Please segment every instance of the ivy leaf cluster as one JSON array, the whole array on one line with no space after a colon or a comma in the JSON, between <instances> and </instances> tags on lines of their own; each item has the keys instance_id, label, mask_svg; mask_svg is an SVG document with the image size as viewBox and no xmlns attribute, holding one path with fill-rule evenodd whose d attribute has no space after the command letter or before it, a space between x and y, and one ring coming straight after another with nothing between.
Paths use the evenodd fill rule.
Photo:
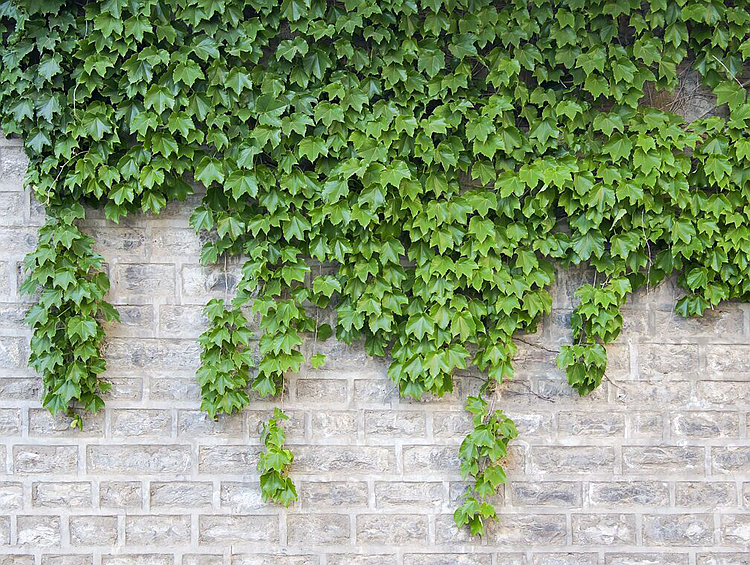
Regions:
<instances>
[{"instance_id":1,"label":"ivy leaf cluster","mask_svg":"<svg viewBox=\"0 0 750 565\"><path fill-rule=\"evenodd\" d=\"M485 523L487 519L496 517L496 511L490 499L496 493L499 486L506 483L507 477L501 463L506 456L509 442L518 435L515 425L502 411L488 408L487 401L480 397L468 397L465 408L472 416L473 429L464 439L458 452L462 459L460 470L464 479L472 478L474 483L470 490L466 493L462 504L454 513L455 522L460 527L468 524L472 535L483 535L485 531Z\"/></svg>"},{"instance_id":2,"label":"ivy leaf cluster","mask_svg":"<svg viewBox=\"0 0 750 565\"><path fill-rule=\"evenodd\" d=\"M22 293L33 294L40 290L39 299L28 311L25 318L33 332L30 347L29 365L43 378L44 389L43 406L53 413L63 412L72 417L74 426L81 427L81 416L75 409L96 412L105 405L101 395L109 390L110 385L100 377L107 367L102 352L104 333L101 320L119 321L119 312L103 299L110 286L107 274L102 271L102 257L92 249L95 240L79 231L76 222L84 217L84 208L79 203L60 209L51 209L49 219L39 230L37 248L25 257L24 266L29 274L20 289Z\"/></svg>"},{"instance_id":3,"label":"ivy leaf cluster","mask_svg":"<svg viewBox=\"0 0 750 565\"><path fill-rule=\"evenodd\" d=\"M201 365L196 374L201 389L202 397L201 409L206 411L214 419L218 413L231 414L247 406L250 400L246 390L248 383L250 370L255 364L250 346L253 333L247 326L247 320L241 310L236 307L227 308L222 299L212 299L204 309L204 315L208 318L209 328L198 338L202 348L201 355Z\"/></svg>"},{"instance_id":4,"label":"ivy leaf cluster","mask_svg":"<svg viewBox=\"0 0 750 565\"><path fill-rule=\"evenodd\" d=\"M290 418L278 408L274 408L273 414L265 424L261 438L265 449L260 455L258 466L260 473L260 482L262 498L266 502L270 501L287 506L297 499L296 487L288 474L289 467L293 461L294 457L293 453L284 447L286 437L282 423Z\"/></svg>"},{"instance_id":5,"label":"ivy leaf cluster","mask_svg":"<svg viewBox=\"0 0 750 565\"><path fill-rule=\"evenodd\" d=\"M598 387L606 371L606 346L622 329L620 309L630 293L674 275L687 293L676 305L682 316L698 315L726 299L750 300L750 191L750 109L746 68L750 57L750 2L746 0L559 1L403 0L325 2L321 0L100 0L88 2L0 1L0 26L5 48L0 61L0 123L7 134L22 134L30 164L26 180L49 209L70 210L81 204L101 206L113 222L136 211L158 214L170 200L185 198L198 183L206 192L190 223L207 240L200 260L209 265L228 255L244 257L243 276L232 309L221 310L208 332L245 326L232 312L246 305L260 321L259 366L250 386L261 396L279 395L285 373L325 361L320 354L305 359L304 339L362 342L370 355L390 357L389 375L403 396L444 395L453 389L454 371L475 368L487 374L486 392L513 376L514 334L533 331L549 310L556 266L583 265L596 272L595 280L581 289L572 319L573 339L557 360L582 395ZM199 375L211 389L204 407L213 413L241 408L241 382L250 369L233 358L246 344L203 337L209 355ZM717 108L689 124L674 112L680 105L680 76L695 72L716 97ZM483 503L484 478L476 502L456 519L476 530L492 513ZM56 244L50 262L58 269L67 251ZM88 316L74 300L69 313L77 319ZM233 398L226 396L226 376L231 374ZM93 281L95 266L79 275ZM56 282L48 277L39 283L49 290Z\"/></svg>"}]
</instances>

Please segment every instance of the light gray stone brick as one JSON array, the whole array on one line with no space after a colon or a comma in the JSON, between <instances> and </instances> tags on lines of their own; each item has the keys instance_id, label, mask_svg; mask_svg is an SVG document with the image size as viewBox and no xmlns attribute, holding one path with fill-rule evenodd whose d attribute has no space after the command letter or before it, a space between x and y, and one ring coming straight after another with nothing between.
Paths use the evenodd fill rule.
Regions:
<instances>
[{"instance_id":1,"label":"light gray stone brick","mask_svg":"<svg viewBox=\"0 0 750 565\"><path fill-rule=\"evenodd\" d=\"M558 429L560 434L566 436L613 437L620 437L624 436L625 430L625 417L623 413L608 411L593 412L589 411L562 411L558 413Z\"/></svg>"},{"instance_id":2,"label":"light gray stone brick","mask_svg":"<svg viewBox=\"0 0 750 565\"><path fill-rule=\"evenodd\" d=\"M279 538L279 517L274 515L201 515L199 519L199 544L204 545L219 545L223 547L229 544L240 544L248 542L276 542Z\"/></svg>"},{"instance_id":3,"label":"light gray stone brick","mask_svg":"<svg viewBox=\"0 0 750 565\"><path fill-rule=\"evenodd\" d=\"M311 474L338 472L343 474L352 473L381 473L390 472L395 469L395 453L393 449L388 447L358 446L314 446L302 445L295 448L295 459L294 463L296 472Z\"/></svg>"},{"instance_id":4,"label":"light gray stone brick","mask_svg":"<svg viewBox=\"0 0 750 565\"><path fill-rule=\"evenodd\" d=\"M365 433L370 436L413 437L423 437L426 432L426 417L424 412L418 411L374 410L367 410L365 413Z\"/></svg>"},{"instance_id":5,"label":"light gray stone brick","mask_svg":"<svg viewBox=\"0 0 750 565\"><path fill-rule=\"evenodd\" d=\"M222 507L229 509L234 513L242 514L266 508L266 504L262 499L259 481L252 482L225 482L221 483L220 499ZM298 492L306 493L305 490L298 488Z\"/></svg>"},{"instance_id":6,"label":"light gray stone brick","mask_svg":"<svg viewBox=\"0 0 750 565\"><path fill-rule=\"evenodd\" d=\"M72 545L77 546L96 546L113 547L117 542L118 537L117 528L117 516L105 516L93 515L91 516L71 516L69 524L70 540Z\"/></svg>"},{"instance_id":7,"label":"light gray stone brick","mask_svg":"<svg viewBox=\"0 0 750 565\"><path fill-rule=\"evenodd\" d=\"M420 508L424 511L431 509L438 509L443 505L445 496L443 483L437 482L383 482L377 481L375 485L375 494L376 508L381 509L400 508L405 507Z\"/></svg>"},{"instance_id":8,"label":"light gray stone brick","mask_svg":"<svg viewBox=\"0 0 750 565\"><path fill-rule=\"evenodd\" d=\"M0 378L0 397L6 400L40 400L42 391L42 384L41 379L35 378ZM3 283L0 278L0 285Z\"/></svg>"},{"instance_id":9,"label":"light gray stone brick","mask_svg":"<svg viewBox=\"0 0 750 565\"><path fill-rule=\"evenodd\" d=\"M182 556L182 565L224 565L224 559L223 555L194 554L187 554Z\"/></svg>"},{"instance_id":10,"label":"light gray stone brick","mask_svg":"<svg viewBox=\"0 0 750 565\"><path fill-rule=\"evenodd\" d=\"M724 506L731 506L736 504L736 489L734 483L726 482L710 482L686 481L676 483L676 502L677 506L709 507Z\"/></svg>"},{"instance_id":11,"label":"light gray stone brick","mask_svg":"<svg viewBox=\"0 0 750 565\"><path fill-rule=\"evenodd\" d=\"M257 466L261 449L260 446L240 446L230 445L224 446L219 445L215 446L203 446L199 448L198 462L199 474L241 475L256 474ZM299 455L295 449L295 466L297 466Z\"/></svg>"},{"instance_id":12,"label":"light gray stone brick","mask_svg":"<svg viewBox=\"0 0 750 565\"><path fill-rule=\"evenodd\" d=\"M199 508L211 506L212 502L213 488L213 483L206 482L167 481L169 482L152 482L150 486L150 503L152 508L165 507L174 507Z\"/></svg>"},{"instance_id":13,"label":"light gray stone brick","mask_svg":"<svg viewBox=\"0 0 750 565\"><path fill-rule=\"evenodd\" d=\"M730 447L711 447L711 453L713 474L746 475L750 474L750 447L746 446L732 446Z\"/></svg>"},{"instance_id":14,"label":"light gray stone brick","mask_svg":"<svg viewBox=\"0 0 750 565\"><path fill-rule=\"evenodd\" d=\"M342 379L317 379L308 378L296 380L296 396L298 400L308 403L344 403L347 398L347 381Z\"/></svg>"},{"instance_id":15,"label":"light gray stone brick","mask_svg":"<svg viewBox=\"0 0 750 565\"><path fill-rule=\"evenodd\" d=\"M656 553L651 552L647 553L609 553L605 555L605 561L606 565L687 565L689 560L689 555L686 553Z\"/></svg>"},{"instance_id":16,"label":"light gray stone brick","mask_svg":"<svg viewBox=\"0 0 750 565\"><path fill-rule=\"evenodd\" d=\"M514 506L543 506L573 508L579 508L582 503L582 483L567 481L543 481L525 482L518 480L513 480L505 487L511 494Z\"/></svg>"},{"instance_id":17,"label":"light gray stone brick","mask_svg":"<svg viewBox=\"0 0 750 565\"><path fill-rule=\"evenodd\" d=\"M11 525L9 516L0 516L0 547L10 545L11 539Z\"/></svg>"},{"instance_id":18,"label":"light gray stone brick","mask_svg":"<svg viewBox=\"0 0 750 565\"><path fill-rule=\"evenodd\" d=\"M739 437L739 416L738 412L714 411L708 411L696 412L691 411L671 414L670 421L673 437L709 438Z\"/></svg>"},{"instance_id":19,"label":"light gray stone brick","mask_svg":"<svg viewBox=\"0 0 750 565\"><path fill-rule=\"evenodd\" d=\"M95 414L87 414L82 429L72 427L73 419L61 413L54 416L48 411L42 408L32 408L29 412L29 430L30 436L39 437L62 437L67 438L96 437L104 437L104 411L100 411Z\"/></svg>"},{"instance_id":20,"label":"light gray stone brick","mask_svg":"<svg viewBox=\"0 0 750 565\"><path fill-rule=\"evenodd\" d=\"M459 553L433 553L429 554L408 554L404 555L404 565L491 565L492 561L492 555L488 553L463 554Z\"/></svg>"},{"instance_id":21,"label":"light gray stone brick","mask_svg":"<svg viewBox=\"0 0 750 565\"><path fill-rule=\"evenodd\" d=\"M723 542L730 546L740 547L746 549L750 548L750 514L726 514L721 516L721 537Z\"/></svg>"},{"instance_id":22,"label":"light gray stone brick","mask_svg":"<svg viewBox=\"0 0 750 565\"><path fill-rule=\"evenodd\" d=\"M191 532L191 524L190 517L186 515L149 515L145 516L125 516L125 544L139 546L153 546L161 549L168 546L184 546L190 542Z\"/></svg>"},{"instance_id":23,"label":"light gray stone brick","mask_svg":"<svg viewBox=\"0 0 750 565\"><path fill-rule=\"evenodd\" d=\"M357 516L356 535L357 543L387 544L385 546L412 544L422 544L427 542L428 528L427 516L418 515L366 514Z\"/></svg>"},{"instance_id":24,"label":"light gray stone brick","mask_svg":"<svg viewBox=\"0 0 750 565\"><path fill-rule=\"evenodd\" d=\"M133 509L142 507L142 486L140 482L130 481L102 481L100 484L100 505L104 508Z\"/></svg>"},{"instance_id":25,"label":"light gray stone brick","mask_svg":"<svg viewBox=\"0 0 750 565\"><path fill-rule=\"evenodd\" d=\"M76 447L71 445L60 446L46 445L14 445L13 450L13 465L14 473L21 474L73 474L77 472L78 466L78 451Z\"/></svg>"},{"instance_id":26,"label":"light gray stone brick","mask_svg":"<svg viewBox=\"0 0 750 565\"><path fill-rule=\"evenodd\" d=\"M506 546L541 547L545 548L566 545L566 516L559 514L505 514L499 513L497 523L490 523L487 528L488 539L491 543Z\"/></svg>"},{"instance_id":27,"label":"light gray stone brick","mask_svg":"<svg viewBox=\"0 0 750 565\"><path fill-rule=\"evenodd\" d=\"M643 538L645 543L654 546L688 546L703 547L711 545L714 539L714 526L713 517L709 514L679 514L675 515L643 515Z\"/></svg>"},{"instance_id":28,"label":"light gray stone brick","mask_svg":"<svg viewBox=\"0 0 750 565\"><path fill-rule=\"evenodd\" d=\"M404 471L407 473L422 473L427 472L448 473L457 473L460 465L460 460L456 446L420 446L403 446Z\"/></svg>"},{"instance_id":29,"label":"light gray stone brick","mask_svg":"<svg viewBox=\"0 0 750 565\"><path fill-rule=\"evenodd\" d=\"M705 471L705 448L701 447L644 446L623 446L622 450L623 456L623 469L624 473L641 474L647 474L653 476L665 476L665 474L691 474L695 476L702 476Z\"/></svg>"},{"instance_id":30,"label":"light gray stone brick","mask_svg":"<svg viewBox=\"0 0 750 565\"><path fill-rule=\"evenodd\" d=\"M303 515L291 515L287 517L287 534L289 543L302 546L318 546L347 545L350 538L350 521L348 516L343 514L307 514Z\"/></svg>"},{"instance_id":31,"label":"light gray stone brick","mask_svg":"<svg viewBox=\"0 0 750 565\"><path fill-rule=\"evenodd\" d=\"M191 467L191 451L189 446L177 445L88 445L87 450L87 470L91 473L143 473L147 474L164 473L186 473Z\"/></svg>"},{"instance_id":32,"label":"light gray stone brick","mask_svg":"<svg viewBox=\"0 0 750 565\"><path fill-rule=\"evenodd\" d=\"M593 506L614 507L651 506L660 507L669 505L669 483L660 481L614 481L610 482L595 482L589 483L589 500Z\"/></svg>"},{"instance_id":33,"label":"light gray stone brick","mask_svg":"<svg viewBox=\"0 0 750 565\"><path fill-rule=\"evenodd\" d=\"M59 516L33 515L35 516L17 516L17 538L19 546L27 545L34 548L52 548L61 546L61 524Z\"/></svg>"},{"instance_id":34,"label":"light gray stone brick","mask_svg":"<svg viewBox=\"0 0 750 565\"><path fill-rule=\"evenodd\" d=\"M111 432L113 436L131 437L142 436L154 436L166 438L171 436L172 418L170 410L159 410L151 409L147 410L139 409L115 409L110 412Z\"/></svg>"},{"instance_id":35,"label":"light gray stone brick","mask_svg":"<svg viewBox=\"0 0 750 565\"><path fill-rule=\"evenodd\" d=\"M357 411L327 411L313 411L311 419L312 436L316 438L343 438L356 439L357 434L359 427L359 417Z\"/></svg>"},{"instance_id":36,"label":"light gray stone brick","mask_svg":"<svg viewBox=\"0 0 750 565\"><path fill-rule=\"evenodd\" d=\"M550 554L535 554L532 558L532 565L596 565L599 563L597 554L593 553L554 553Z\"/></svg>"},{"instance_id":37,"label":"light gray stone brick","mask_svg":"<svg viewBox=\"0 0 750 565\"><path fill-rule=\"evenodd\" d=\"M367 555L347 554L328 554L327 559L328 565L396 565L396 555L380 554L374 554Z\"/></svg>"},{"instance_id":38,"label":"light gray stone brick","mask_svg":"<svg viewBox=\"0 0 750 565\"><path fill-rule=\"evenodd\" d=\"M673 379L677 376L688 376L696 373L699 365L698 345L642 344L638 344L638 371L641 378L652 379Z\"/></svg>"},{"instance_id":39,"label":"light gray stone brick","mask_svg":"<svg viewBox=\"0 0 750 565\"><path fill-rule=\"evenodd\" d=\"M718 376L726 374L745 374L750 372L750 345L708 345L706 348L706 369L709 374Z\"/></svg>"},{"instance_id":40,"label":"light gray stone brick","mask_svg":"<svg viewBox=\"0 0 750 565\"><path fill-rule=\"evenodd\" d=\"M111 282L115 293L132 304L153 302L156 296L168 303L173 303L175 299L175 268L173 264L118 263L114 269Z\"/></svg>"},{"instance_id":41,"label":"light gray stone brick","mask_svg":"<svg viewBox=\"0 0 750 565\"><path fill-rule=\"evenodd\" d=\"M36 507L59 508L90 508L92 505L92 490L91 483L87 482L34 482L32 485L32 506Z\"/></svg>"},{"instance_id":42,"label":"light gray stone brick","mask_svg":"<svg viewBox=\"0 0 750 565\"><path fill-rule=\"evenodd\" d=\"M368 505L368 488L365 482L353 480L349 481L305 481L300 484L298 490L300 501L305 507L312 509L329 507L349 509L355 507L363 507Z\"/></svg>"},{"instance_id":43,"label":"light gray stone brick","mask_svg":"<svg viewBox=\"0 0 750 565\"><path fill-rule=\"evenodd\" d=\"M295 555L273 554L236 554L231 556L231 565L319 565L321 557L313 555ZM337 556L329 556L328 561L329 565L337 563L336 561L330 561ZM345 561L349 565L357 565L357 560ZM354 559L358 556L352 556ZM385 565L389 562L384 562Z\"/></svg>"},{"instance_id":44,"label":"light gray stone brick","mask_svg":"<svg viewBox=\"0 0 750 565\"><path fill-rule=\"evenodd\" d=\"M614 470L615 453L613 447L601 446L534 446L531 451L531 458L532 468L535 473L598 473L611 474Z\"/></svg>"},{"instance_id":45,"label":"light gray stone brick","mask_svg":"<svg viewBox=\"0 0 750 565\"><path fill-rule=\"evenodd\" d=\"M750 553L746 552L741 553L711 553L713 554L701 553L697 555L697 565L750 565Z\"/></svg>"},{"instance_id":46,"label":"light gray stone brick","mask_svg":"<svg viewBox=\"0 0 750 565\"><path fill-rule=\"evenodd\" d=\"M101 559L102 565L175 565L175 560L173 555L165 554L147 554L133 554L111 555L102 555Z\"/></svg>"},{"instance_id":47,"label":"light gray stone brick","mask_svg":"<svg viewBox=\"0 0 750 565\"><path fill-rule=\"evenodd\" d=\"M196 338L207 328L207 320L203 314L203 308L198 305L168 305L166 304L159 307L159 326L160 335L165 337L184 338Z\"/></svg>"},{"instance_id":48,"label":"light gray stone brick","mask_svg":"<svg viewBox=\"0 0 750 565\"><path fill-rule=\"evenodd\" d=\"M41 561L41 565L94 565L93 555L88 554L84 555L79 554L59 555L51 555L47 554L42 556Z\"/></svg>"},{"instance_id":49,"label":"light gray stone brick","mask_svg":"<svg viewBox=\"0 0 750 565\"><path fill-rule=\"evenodd\" d=\"M23 508L23 486L21 482L0 481L0 514Z\"/></svg>"},{"instance_id":50,"label":"light gray stone brick","mask_svg":"<svg viewBox=\"0 0 750 565\"><path fill-rule=\"evenodd\" d=\"M629 514L572 514L572 536L574 545L610 546L615 545L635 545L636 537L636 522L635 515Z\"/></svg>"},{"instance_id":51,"label":"light gray stone brick","mask_svg":"<svg viewBox=\"0 0 750 565\"><path fill-rule=\"evenodd\" d=\"M35 559L33 555L29 554L19 554L0 554L0 565L35 565Z\"/></svg>"}]
</instances>

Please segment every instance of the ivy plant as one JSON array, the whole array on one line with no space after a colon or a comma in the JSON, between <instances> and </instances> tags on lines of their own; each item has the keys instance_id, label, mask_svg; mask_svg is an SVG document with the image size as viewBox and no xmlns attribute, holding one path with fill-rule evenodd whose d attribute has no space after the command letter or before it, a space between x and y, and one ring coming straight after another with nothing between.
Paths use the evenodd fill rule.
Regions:
<instances>
[{"instance_id":1,"label":"ivy plant","mask_svg":"<svg viewBox=\"0 0 750 565\"><path fill-rule=\"evenodd\" d=\"M30 273L21 287L21 292L31 294L41 289L38 301L29 309L25 319L33 331L30 348L29 366L42 376L44 387L43 406L53 413L62 412L72 417L74 426L80 428L82 424L81 414L75 408L96 412L105 405L101 395L109 390L110 384L100 377L107 367L101 352L104 336L101 320L119 321L119 314L104 298L110 286L108 277L102 270L102 257L91 249L95 241L80 231L75 222L84 217L84 208L78 202L59 209L49 208L50 217L40 230L37 248L25 257L24 266Z\"/></svg>"},{"instance_id":2,"label":"ivy plant","mask_svg":"<svg viewBox=\"0 0 750 565\"><path fill-rule=\"evenodd\" d=\"M500 462L506 457L509 442L518 435L515 425L502 411L488 409L486 400L480 397L469 397L466 404L466 410L472 414L473 429L464 439L459 450L462 461L460 469L464 479L471 477L475 482L470 491L466 493L462 504L454 513L455 522L460 527L468 524L473 535L485 534L484 526L487 519L496 517L496 511L489 498L495 494L499 486L507 482L507 476Z\"/></svg>"},{"instance_id":3,"label":"ivy plant","mask_svg":"<svg viewBox=\"0 0 750 565\"><path fill-rule=\"evenodd\" d=\"M727 299L749 300L750 110L747 95L750 48L750 0L493 1L485 0L101 0L0 0L0 27L4 49L0 62L0 124L7 135L22 135L29 160L27 181L52 217L28 263L33 274L27 290L41 286L41 300L29 318L34 330L32 364L49 384L45 402L50 409L98 408L102 391L99 312L106 316L105 283L87 237L76 230L83 204L101 207L113 222L133 212L159 213L171 199L184 199L197 184L205 194L190 223L206 240L201 259L207 265L227 256L244 257L243 277L231 310L214 305L216 316L204 338L204 365L199 372L209 413L241 409L246 343L223 339L223 329L245 327L235 309L247 306L259 318L259 366L250 386L262 397L279 395L285 373L325 362L319 353L306 360L304 339L361 342L370 355L390 358L388 374L403 396L444 395L453 389L453 372L474 367L486 375L488 391L513 376L514 334L533 331L553 305L549 290L557 267L585 266L596 274L580 291L572 319L573 341L561 350L558 364L581 395L595 389L606 376L606 347L622 329L621 308L630 293L674 275L685 292L675 307L684 316L698 315ZM683 103L681 76L693 72L715 96L716 106L690 123L676 113ZM493 511L484 504L498 473L486 479L472 472L480 491L455 518L478 533ZM88 343L73 375L65 355ZM70 289L86 288L88 295L67 296ZM476 460L469 449L464 464Z\"/></svg>"},{"instance_id":4,"label":"ivy plant","mask_svg":"<svg viewBox=\"0 0 750 565\"><path fill-rule=\"evenodd\" d=\"M260 484L263 501L271 501L287 506L297 499L296 488L292 480L288 475L289 466L292 464L294 457L292 452L284 447L286 437L282 423L290 418L278 408L274 408L273 414L265 424L261 438L265 449L260 455L258 466L260 473Z\"/></svg>"},{"instance_id":5,"label":"ivy plant","mask_svg":"<svg viewBox=\"0 0 750 565\"><path fill-rule=\"evenodd\" d=\"M247 326L247 321L241 310L236 307L227 308L223 300L215 299L209 302L204 309L204 315L208 318L209 328L198 338L202 347L201 356L201 366L197 372L196 376L201 386L202 398L201 409L206 411L214 419L218 413L231 414L247 406L250 400L247 393L250 369L255 365L252 351L249 346L253 333Z\"/></svg>"}]
</instances>

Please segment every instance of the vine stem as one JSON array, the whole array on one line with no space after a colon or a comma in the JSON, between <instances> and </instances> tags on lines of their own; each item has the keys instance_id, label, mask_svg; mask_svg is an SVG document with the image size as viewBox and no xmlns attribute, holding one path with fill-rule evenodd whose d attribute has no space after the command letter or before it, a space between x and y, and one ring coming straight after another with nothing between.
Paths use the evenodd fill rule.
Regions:
<instances>
[{"instance_id":1,"label":"vine stem","mask_svg":"<svg viewBox=\"0 0 750 565\"><path fill-rule=\"evenodd\" d=\"M722 61L714 55L712 53L712 56L726 71L731 78L742 88L744 88L744 86L729 69L724 63L723 61Z\"/></svg>"}]
</instances>

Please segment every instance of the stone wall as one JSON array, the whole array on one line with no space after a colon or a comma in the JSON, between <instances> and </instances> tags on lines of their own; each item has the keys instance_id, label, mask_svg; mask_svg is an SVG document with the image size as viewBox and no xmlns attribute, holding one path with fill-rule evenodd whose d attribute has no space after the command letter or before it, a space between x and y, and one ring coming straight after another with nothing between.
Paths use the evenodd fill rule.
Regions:
<instances>
[{"instance_id":1,"label":"stone wall","mask_svg":"<svg viewBox=\"0 0 750 565\"><path fill-rule=\"evenodd\" d=\"M672 312L678 292L671 284L636 295L628 304L623 335L610 349L608 378L591 397L577 398L555 366L555 349L569 338L568 322L574 289L589 275L583 272L560 274L553 311L537 335L521 338L515 380L505 385L497 405L511 415L521 430L509 460L510 480L499 499L500 518L482 541L454 528L451 514L464 487L458 472L457 447L470 424L461 402L480 382L469 374L458 377L453 396L416 402L400 400L379 360L368 359L362 350L328 342L317 346L330 356L326 368L289 377L283 407L291 416L287 434L296 456L293 472L301 500L288 510L261 502L256 472L259 426L272 404L259 400L241 414L214 422L199 411L199 389L194 379L204 302L233 289L239 265L204 269L198 262L200 244L186 223L196 199L170 208L157 219L140 215L115 226L91 212L87 227L107 261L113 287L110 297L122 314L122 323L108 326L108 379L114 384L104 412L87 418L82 432L40 408L40 380L26 369L29 333L22 320L28 304L18 294L21 259L32 248L43 213L22 189L23 153L17 142L0 141L0 565L746 565L750 563L750 445L747 432L750 403L750 307L730 303L700 319L684 321Z\"/></svg>"}]
</instances>

